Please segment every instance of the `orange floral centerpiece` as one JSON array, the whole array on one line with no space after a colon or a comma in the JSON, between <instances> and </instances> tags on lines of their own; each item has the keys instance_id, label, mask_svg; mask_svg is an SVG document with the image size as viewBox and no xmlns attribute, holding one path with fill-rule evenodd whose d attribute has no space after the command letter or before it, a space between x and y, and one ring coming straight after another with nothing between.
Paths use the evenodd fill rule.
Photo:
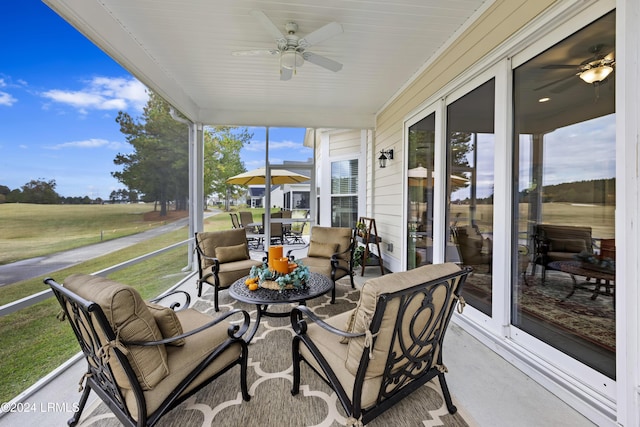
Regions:
<instances>
[{"instance_id":1,"label":"orange floral centerpiece","mask_svg":"<svg viewBox=\"0 0 640 427\"><path fill-rule=\"evenodd\" d=\"M270 259L268 263L265 263L261 266L255 266L251 268L248 280L258 283L258 286L263 288L281 291L287 289L301 289L306 287L306 283L309 276L309 269L300 262L293 262L288 257L282 257Z\"/></svg>"}]
</instances>

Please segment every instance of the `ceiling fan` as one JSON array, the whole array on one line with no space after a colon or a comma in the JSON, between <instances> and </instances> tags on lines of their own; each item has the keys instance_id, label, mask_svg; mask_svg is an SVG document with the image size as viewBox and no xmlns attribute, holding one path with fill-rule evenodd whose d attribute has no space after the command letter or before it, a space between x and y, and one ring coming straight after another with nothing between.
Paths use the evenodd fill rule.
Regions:
<instances>
[{"instance_id":1,"label":"ceiling fan","mask_svg":"<svg viewBox=\"0 0 640 427\"><path fill-rule=\"evenodd\" d=\"M296 34L299 26L294 22L290 22L285 25L286 34L282 33L278 28L262 11L252 10L251 15L258 19L262 26L275 38L277 44L275 49L264 49L237 51L231 53L235 56L252 56L259 55L278 56L280 60L280 80L290 80L293 73L307 61L334 72L340 71L344 65L326 57L307 51L306 49L337 35L343 32L342 26L334 21L308 34L302 38Z\"/></svg>"},{"instance_id":2,"label":"ceiling fan","mask_svg":"<svg viewBox=\"0 0 640 427\"><path fill-rule=\"evenodd\" d=\"M559 93L567 89L579 80L573 78L578 77L586 83L598 86L603 82L614 69L615 63L615 53L613 51L603 56L601 52L604 45L597 45L588 50L593 55L578 65L566 64L555 64L543 66L542 69L573 69L575 72L567 76L536 88L534 90L540 90L560 83L565 82L563 85L557 86L550 92Z\"/></svg>"}]
</instances>

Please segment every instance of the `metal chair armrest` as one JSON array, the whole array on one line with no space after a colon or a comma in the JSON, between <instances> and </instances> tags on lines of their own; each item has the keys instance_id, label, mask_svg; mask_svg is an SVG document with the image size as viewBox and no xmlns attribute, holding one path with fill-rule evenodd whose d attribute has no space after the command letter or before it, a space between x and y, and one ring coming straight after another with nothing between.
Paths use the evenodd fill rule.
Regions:
<instances>
[{"instance_id":1,"label":"metal chair armrest","mask_svg":"<svg viewBox=\"0 0 640 427\"><path fill-rule=\"evenodd\" d=\"M150 346L165 345L201 332L225 320L231 316L239 313L242 314L244 319L242 325L230 325L227 331L230 338L239 339L245 334L249 327L250 319L248 312L238 309L228 312L197 328L185 333L173 337L155 341L122 341L122 344L134 346Z\"/></svg>"},{"instance_id":2,"label":"metal chair armrest","mask_svg":"<svg viewBox=\"0 0 640 427\"><path fill-rule=\"evenodd\" d=\"M180 302L173 302L169 307L175 311L184 310L190 306L191 298L190 294L188 292L180 290L174 290L176 291L169 292L153 299L148 301L154 303L162 300L169 297L180 294L183 295L186 301L184 306L181 305Z\"/></svg>"},{"instance_id":3,"label":"metal chair armrest","mask_svg":"<svg viewBox=\"0 0 640 427\"><path fill-rule=\"evenodd\" d=\"M307 328L307 324L304 318L306 317L322 328L333 334L343 337L349 338L353 338L365 336L365 333L352 333L333 327L317 316L306 306L296 306L291 312L291 322L293 330L299 335L306 333Z\"/></svg>"}]
</instances>

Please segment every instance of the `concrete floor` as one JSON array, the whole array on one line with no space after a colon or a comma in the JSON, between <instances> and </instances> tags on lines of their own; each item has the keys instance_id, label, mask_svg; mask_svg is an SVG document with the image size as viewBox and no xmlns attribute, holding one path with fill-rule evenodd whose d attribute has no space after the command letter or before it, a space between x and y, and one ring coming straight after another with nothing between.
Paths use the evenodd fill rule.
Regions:
<instances>
[{"instance_id":1,"label":"concrete floor","mask_svg":"<svg viewBox=\"0 0 640 427\"><path fill-rule=\"evenodd\" d=\"M444 352L445 362L449 370L447 381L455 402L462 415L474 426L501 427L588 426L595 425L524 374L452 322L445 338ZM65 371L23 399L21 404L15 406L16 412L0 414L0 427L64 425L71 416L75 405L79 399L78 384L85 370L86 363L83 359L70 365ZM378 269L369 267L365 272L365 277L360 276L360 270L355 276L355 282L360 285L367 279L379 274ZM182 289L195 292L195 277L183 284ZM96 399L95 394L91 394L89 405ZM256 252L255 257L263 256Z\"/></svg>"}]
</instances>

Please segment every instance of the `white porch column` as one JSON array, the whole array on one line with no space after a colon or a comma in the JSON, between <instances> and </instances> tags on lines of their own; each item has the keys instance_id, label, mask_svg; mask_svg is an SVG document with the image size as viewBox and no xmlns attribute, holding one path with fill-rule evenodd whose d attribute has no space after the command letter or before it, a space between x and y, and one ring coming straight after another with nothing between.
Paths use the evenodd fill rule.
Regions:
<instances>
[{"instance_id":1,"label":"white porch column","mask_svg":"<svg viewBox=\"0 0 640 427\"><path fill-rule=\"evenodd\" d=\"M195 232L199 232L203 231L204 193L204 136L203 125L199 123L190 123L189 126L189 238L194 237ZM195 241L191 241L188 246L188 264L185 270L194 270L196 267L193 260L195 245Z\"/></svg>"}]
</instances>

